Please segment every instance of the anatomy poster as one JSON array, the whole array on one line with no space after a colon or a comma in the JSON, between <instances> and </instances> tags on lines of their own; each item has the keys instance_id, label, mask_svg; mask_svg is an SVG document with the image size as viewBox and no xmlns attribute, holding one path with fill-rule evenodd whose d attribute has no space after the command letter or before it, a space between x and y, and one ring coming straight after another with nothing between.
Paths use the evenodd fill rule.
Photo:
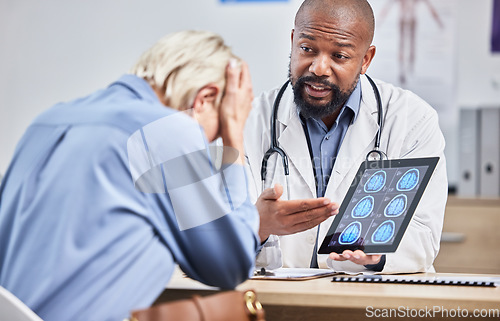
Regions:
<instances>
[{"instance_id":1,"label":"anatomy poster","mask_svg":"<svg viewBox=\"0 0 500 321\"><path fill-rule=\"evenodd\" d=\"M374 61L367 72L375 77L412 91L416 93L434 107L439 113L441 126L446 135L446 130L452 130L456 124L458 117L455 95L456 81L456 45L455 40L456 6L456 0L369 0L374 10L376 22L376 29L374 43L377 49Z\"/></svg>"},{"instance_id":2,"label":"anatomy poster","mask_svg":"<svg viewBox=\"0 0 500 321\"><path fill-rule=\"evenodd\" d=\"M494 53L500 53L500 0L494 0L493 9L493 14L492 33L491 46L493 54Z\"/></svg>"}]
</instances>

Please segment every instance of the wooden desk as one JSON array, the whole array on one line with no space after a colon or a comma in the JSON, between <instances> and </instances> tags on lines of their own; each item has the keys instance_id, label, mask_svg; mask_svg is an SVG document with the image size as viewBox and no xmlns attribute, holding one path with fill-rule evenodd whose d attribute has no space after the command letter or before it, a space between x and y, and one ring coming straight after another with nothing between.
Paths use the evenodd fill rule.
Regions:
<instances>
[{"instance_id":1,"label":"wooden desk","mask_svg":"<svg viewBox=\"0 0 500 321\"><path fill-rule=\"evenodd\" d=\"M440 273L444 272L449 273L477 273L500 274L500 199L466 199L453 197L449 197L445 214L443 232L440 251L434 263L435 270Z\"/></svg>"},{"instance_id":2,"label":"wooden desk","mask_svg":"<svg viewBox=\"0 0 500 321\"><path fill-rule=\"evenodd\" d=\"M415 309L427 309L432 311L434 307L451 310L467 310L470 316L475 309L495 309L497 314L490 318L476 318L483 320L500 320L500 288L461 286L385 284L343 283L332 283L330 277L304 281L249 280L238 286L238 290L254 289L266 311L268 321L285 320L289 321L356 320L376 319L376 317L367 318L367 307L374 307L370 312L373 316L374 309ZM196 281L183 277L181 272L177 269L165 292L160 296L159 301L170 301L175 299L186 298L196 294L204 295L214 293L217 289L206 286ZM454 319L458 318L443 318L439 312L432 318L415 318L419 320ZM382 318L386 320L393 320L390 318ZM400 320L406 318L393 318Z\"/></svg>"}]
</instances>

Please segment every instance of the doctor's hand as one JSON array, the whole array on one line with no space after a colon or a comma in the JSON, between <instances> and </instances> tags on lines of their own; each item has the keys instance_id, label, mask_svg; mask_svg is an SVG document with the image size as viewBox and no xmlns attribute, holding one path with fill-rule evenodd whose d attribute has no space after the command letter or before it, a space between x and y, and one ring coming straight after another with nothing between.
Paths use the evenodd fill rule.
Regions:
<instances>
[{"instance_id":1,"label":"doctor's hand","mask_svg":"<svg viewBox=\"0 0 500 321\"><path fill-rule=\"evenodd\" d=\"M352 251L350 250L345 250L340 254L333 252L329 255L330 259L337 261L344 261L348 260L360 265L370 265L379 263L381 259L381 255L366 255L363 251L359 250Z\"/></svg>"},{"instance_id":2,"label":"doctor's hand","mask_svg":"<svg viewBox=\"0 0 500 321\"><path fill-rule=\"evenodd\" d=\"M283 193L283 187L277 183L273 188L269 188L263 191L255 204L260 214L260 224L259 235L262 241L266 240L270 234L279 235L285 235L297 233L314 227L331 216L337 214L339 205L326 198L322 198L295 200L280 200Z\"/></svg>"}]
</instances>

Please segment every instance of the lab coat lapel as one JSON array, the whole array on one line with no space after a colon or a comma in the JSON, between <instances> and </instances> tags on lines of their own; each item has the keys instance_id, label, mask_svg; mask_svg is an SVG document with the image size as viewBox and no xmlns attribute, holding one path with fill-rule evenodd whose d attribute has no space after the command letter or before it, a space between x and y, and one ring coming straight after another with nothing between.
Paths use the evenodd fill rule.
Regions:
<instances>
[{"instance_id":1,"label":"lab coat lapel","mask_svg":"<svg viewBox=\"0 0 500 321\"><path fill-rule=\"evenodd\" d=\"M354 123L348 129L343 141L333 168L332 173L325 195L332 193L336 193L337 189L348 173L353 167L358 168L368 152L373 148L376 135L379 127L377 121L377 104L373 90L366 77L362 76L361 78L362 96L359 113Z\"/></svg>"},{"instance_id":2,"label":"lab coat lapel","mask_svg":"<svg viewBox=\"0 0 500 321\"><path fill-rule=\"evenodd\" d=\"M302 125L298 116L293 98L293 92L289 86L279 106L278 117L278 126L284 128L279 136L278 141L280 146L287 154L289 159L290 175L292 175L292 167L297 169L298 172L309 189L312 197L316 197L316 186L307 142Z\"/></svg>"}]
</instances>

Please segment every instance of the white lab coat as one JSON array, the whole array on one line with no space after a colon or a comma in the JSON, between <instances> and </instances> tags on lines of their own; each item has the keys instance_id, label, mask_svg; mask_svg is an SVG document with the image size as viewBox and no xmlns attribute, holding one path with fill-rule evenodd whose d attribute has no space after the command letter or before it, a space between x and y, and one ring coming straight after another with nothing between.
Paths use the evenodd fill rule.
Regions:
<instances>
[{"instance_id":1,"label":"white lab coat","mask_svg":"<svg viewBox=\"0 0 500 321\"><path fill-rule=\"evenodd\" d=\"M434 271L432 264L439 250L448 186L444 153L445 141L438 124L438 117L436 111L424 101L411 92L380 81L375 80L381 95L384 112L384 121L381 139L381 150L385 152L389 159L439 156L440 160L419 204L397 251L386 255L384 273ZM337 157L326 191L325 196L336 202L341 203L360 165L369 151L373 149L378 126L377 119L377 104L373 90L366 77L360 76L362 94L360 108L357 118L349 127ZM293 99L293 92L290 85L282 97L277 118L278 144L288 154L290 172L289 179L291 199L316 198L315 181L305 135ZM260 173L262 159L270 144L270 123L272 108L278 89L260 95L254 101L254 107L245 126L245 148L250 180L250 192L254 202L262 191ZM264 266L268 268L285 267L309 267L317 234L317 227L292 235L280 236L271 236L259 254L257 260L257 266ZM281 159L275 154L269 159L266 188L278 183L283 184L286 199L286 187ZM348 261L340 262L329 260L327 255L317 255L320 268L329 267L339 271L359 272L367 270L362 266ZM320 246L334 218L333 216L320 224L318 247Z\"/></svg>"}]
</instances>

